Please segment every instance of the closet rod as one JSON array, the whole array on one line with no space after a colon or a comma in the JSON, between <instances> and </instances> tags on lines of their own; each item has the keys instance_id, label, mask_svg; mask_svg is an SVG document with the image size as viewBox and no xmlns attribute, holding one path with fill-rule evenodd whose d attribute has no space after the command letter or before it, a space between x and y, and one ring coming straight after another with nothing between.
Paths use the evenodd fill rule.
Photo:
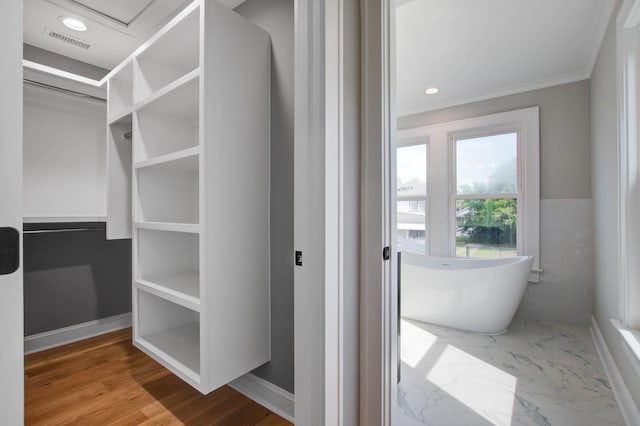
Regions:
<instances>
[{"instance_id":1,"label":"closet rod","mask_svg":"<svg viewBox=\"0 0 640 426\"><path fill-rule=\"evenodd\" d=\"M27 79L23 79L23 82L29 84L36 86L53 90L70 94L77 96L94 100L106 103L106 99L71 90L35 81Z\"/></svg>"},{"instance_id":2,"label":"closet rod","mask_svg":"<svg viewBox=\"0 0 640 426\"><path fill-rule=\"evenodd\" d=\"M22 232L25 234L32 234L51 233L74 232L97 231L103 231L103 228L59 228L61 229L39 230L26 230Z\"/></svg>"}]
</instances>

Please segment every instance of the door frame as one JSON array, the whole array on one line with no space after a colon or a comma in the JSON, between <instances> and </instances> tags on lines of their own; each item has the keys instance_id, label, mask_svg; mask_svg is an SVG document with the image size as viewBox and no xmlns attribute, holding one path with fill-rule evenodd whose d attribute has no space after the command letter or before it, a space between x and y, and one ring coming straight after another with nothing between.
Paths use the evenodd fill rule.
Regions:
<instances>
[{"instance_id":1,"label":"door frame","mask_svg":"<svg viewBox=\"0 0 640 426\"><path fill-rule=\"evenodd\" d=\"M365 318L357 315L362 294L360 290L360 274L367 269L361 261L367 256L359 252L361 241L359 224L361 206L368 206L367 198L359 194L368 187L359 185L358 177L362 178L360 159L360 33L361 13L367 8L367 3L356 0L295 0L295 118L294 241L295 249L303 253L303 266L297 266L294 273L295 369L295 418L298 425L332 425L368 424L368 416L358 420L360 374L358 341L359 325ZM21 37L22 16L20 6L20 32ZM379 253L379 243L372 252ZM21 0L10 1L21 5Z\"/></svg>"},{"instance_id":2,"label":"door frame","mask_svg":"<svg viewBox=\"0 0 640 426\"><path fill-rule=\"evenodd\" d=\"M303 267L295 268L295 417L298 424L311 425L336 424L358 424L359 378L358 334L359 318L348 313L358 312L360 270L366 270L360 260L359 208L368 204L361 197L357 177L365 178L360 172L360 59L357 54L360 50L360 13L358 0L295 0L295 200L294 239L295 249L303 252ZM19 34L20 83L4 80L7 85L19 88L19 104L22 97L22 0L8 0L1 5L15 7L18 14L12 26L4 26L12 38ZM10 389L11 405L19 408L23 418L23 392L16 392L18 384ZM20 326L20 368L15 368L22 380L23 345L22 326ZM0 414L4 415L4 407L0 405ZM363 1L362 11L368 7Z\"/></svg>"},{"instance_id":3,"label":"door frame","mask_svg":"<svg viewBox=\"0 0 640 426\"><path fill-rule=\"evenodd\" d=\"M302 264L294 270L295 422L301 425L339 425L366 424L358 420L359 357L358 338L359 329L360 215L360 2L356 0L295 0L295 62L294 248L302 254Z\"/></svg>"},{"instance_id":4,"label":"door frame","mask_svg":"<svg viewBox=\"0 0 640 426\"><path fill-rule=\"evenodd\" d=\"M397 335L398 325L397 263L395 253L385 262L381 255L383 247L396 247L395 236L391 226L396 221L396 214L391 207L395 200L391 179L395 174L395 139L396 131L395 108L395 11L390 0L362 2L362 85L363 89L362 104L363 152L361 209L362 213L361 314L361 381L360 416L362 424L390 426L396 414L398 363Z\"/></svg>"},{"instance_id":5,"label":"door frame","mask_svg":"<svg viewBox=\"0 0 640 426\"><path fill-rule=\"evenodd\" d=\"M21 0L3 0L0 4L0 16L6 17L6 21L0 28L0 36L3 58L0 64L0 92L4 94L0 100L0 127L2 134L0 145L0 220L0 226L16 228L20 233L20 267L15 273L0 276L0 286L2 293L0 300L0 331L3 347L0 353L0 419L3 424L19 425L24 423L24 372L23 299L22 210L22 117L23 79L22 61L23 21Z\"/></svg>"}]
</instances>

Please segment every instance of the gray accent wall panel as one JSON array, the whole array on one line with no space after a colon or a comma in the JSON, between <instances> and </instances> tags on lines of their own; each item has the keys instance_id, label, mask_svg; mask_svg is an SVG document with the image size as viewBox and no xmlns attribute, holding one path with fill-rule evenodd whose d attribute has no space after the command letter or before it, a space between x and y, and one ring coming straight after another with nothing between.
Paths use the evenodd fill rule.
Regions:
<instances>
[{"instance_id":1,"label":"gray accent wall panel","mask_svg":"<svg viewBox=\"0 0 640 426\"><path fill-rule=\"evenodd\" d=\"M24 233L24 306L25 336L33 335L115 315L131 312L131 240L106 241L105 223L60 223L58 224L25 224L25 230L62 229L91 229L72 232Z\"/></svg>"},{"instance_id":2,"label":"gray accent wall panel","mask_svg":"<svg viewBox=\"0 0 640 426\"><path fill-rule=\"evenodd\" d=\"M294 392L294 272L293 268L294 252L293 241L294 145L294 0L249 0L235 9L238 13L262 28L270 34L272 43L271 96L271 229L271 361L252 373L290 392Z\"/></svg>"}]
</instances>

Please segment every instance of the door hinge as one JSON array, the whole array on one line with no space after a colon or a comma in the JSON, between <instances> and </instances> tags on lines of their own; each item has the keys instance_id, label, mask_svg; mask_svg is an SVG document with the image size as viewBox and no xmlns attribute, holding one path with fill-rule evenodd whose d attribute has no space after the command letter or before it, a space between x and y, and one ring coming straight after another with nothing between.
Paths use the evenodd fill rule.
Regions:
<instances>
[{"instance_id":1,"label":"door hinge","mask_svg":"<svg viewBox=\"0 0 640 426\"><path fill-rule=\"evenodd\" d=\"M295 265L298 266L302 266L302 251L295 251Z\"/></svg>"}]
</instances>

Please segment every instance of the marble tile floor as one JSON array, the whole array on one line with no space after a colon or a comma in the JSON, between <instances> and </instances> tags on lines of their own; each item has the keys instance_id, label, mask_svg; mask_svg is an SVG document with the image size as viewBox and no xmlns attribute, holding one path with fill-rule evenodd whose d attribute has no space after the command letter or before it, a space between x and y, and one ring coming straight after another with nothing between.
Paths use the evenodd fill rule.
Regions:
<instances>
[{"instance_id":1,"label":"marble tile floor","mask_svg":"<svg viewBox=\"0 0 640 426\"><path fill-rule=\"evenodd\" d=\"M484 336L403 319L401 326L401 382L398 389L399 417L395 423L399 426L482 426L491 425L588 426L625 425L597 353L588 328L547 322L515 320L504 335Z\"/></svg>"}]
</instances>

